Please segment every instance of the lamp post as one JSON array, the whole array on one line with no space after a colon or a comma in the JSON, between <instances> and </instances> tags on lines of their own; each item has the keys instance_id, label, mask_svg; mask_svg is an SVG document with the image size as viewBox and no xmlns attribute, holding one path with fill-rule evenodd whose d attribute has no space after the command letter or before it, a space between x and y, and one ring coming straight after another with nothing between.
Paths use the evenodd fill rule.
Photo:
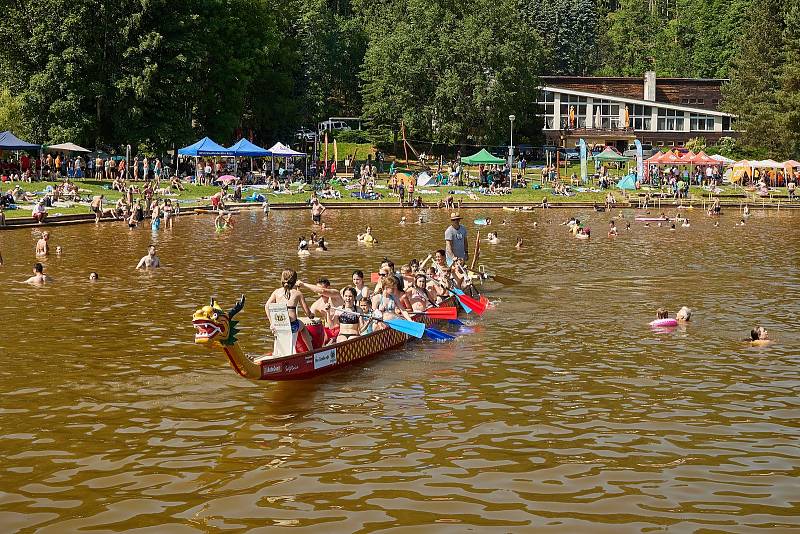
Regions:
<instances>
[{"instance_id":1,"label":"lamp post","mask_svg":"<svg viewBox=\"0 0 800 534\"><path fill-rule=\"evenodd\" d=\"M510 143L509 148L508 155L509 177L511 174L513 166L513 124L516 117L513 114L508 116L511 124L510 135Z\"/></svg>"}]
</instances>

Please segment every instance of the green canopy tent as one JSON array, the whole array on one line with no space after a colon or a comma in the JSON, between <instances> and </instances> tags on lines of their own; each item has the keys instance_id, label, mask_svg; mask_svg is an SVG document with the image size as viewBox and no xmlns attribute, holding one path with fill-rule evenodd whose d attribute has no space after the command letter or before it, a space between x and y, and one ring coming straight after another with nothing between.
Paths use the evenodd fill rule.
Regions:
<instances>
[{"instance_id":1,"label":"green canopy tent","mask_svg":"<svg viewBox=\"0 0 800 534\"><path fill-rule=\"evenodd\" d=\"M628 162L631 158L621 155L615 152L612 148L608 147L598 154L592 157L597 162Z\"/></svg>"},{"instance_id":2,"label":"green canopy tent","mask_svg":"<svg viewBox=\"0 0 800 534\"><path fill-rule=\"evenodd\" d=\"M489 153L486 149L481 149L478 153L465 157L460 158L462 163L468 165L495 164L506 164L506 159L498 158Z\"/></svg>"}]
</instances>

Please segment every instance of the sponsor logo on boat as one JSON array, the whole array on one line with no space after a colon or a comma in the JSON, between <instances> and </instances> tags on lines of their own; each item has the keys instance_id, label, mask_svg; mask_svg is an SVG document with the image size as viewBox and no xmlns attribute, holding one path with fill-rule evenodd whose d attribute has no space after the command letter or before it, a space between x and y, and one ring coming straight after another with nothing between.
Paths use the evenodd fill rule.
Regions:
<instances>
[{"instance_id":1,"label":"sponsor logo on boat","mask_svg":"<svg viewBox=\"0 0 800 534\"><path fill-rule=\"evenodd\" d=\"M322 368L336 363L336 349L330 349L330 350L319 352L314 354L314 369Z\"/></svg>"},{"instance_id":2,"label":"sponsor logo on boat","mask_svg":"<svg viewBox=\"0 0 800 534\"><path fill-rule=\"evenodd\" d=\"M293 364L288 364L284 366L284 372L286 373L290 373L299 369L300 367L299 365Z\"/></svg>"},{"instance_id":3,"label":"sponsor logo on boat","mask_svg":"<svg viewBox=\"0 0 800 534\"><path fill-rule=\"evenodd\" d=\"M264 374L280 373L281 369L281 365L279 364L272 364L274 365L270 365L264 366Z\"/></svg>"}]
</instances>

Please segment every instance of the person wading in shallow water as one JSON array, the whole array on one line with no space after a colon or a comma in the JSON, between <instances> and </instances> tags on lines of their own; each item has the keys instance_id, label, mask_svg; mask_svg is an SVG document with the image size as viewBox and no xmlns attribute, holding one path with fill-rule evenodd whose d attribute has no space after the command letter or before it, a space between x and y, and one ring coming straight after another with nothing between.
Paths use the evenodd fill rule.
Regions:
<instances>
[{"instance_id":1,"label":"person wading in shallow water","mask_svg":"<svg viewBox=\"0 0 800 534\"><path fill-rule=\"evenodd\" d=\"M33 268L33 276L24 281L24 283L35 285L43 285L48 282L52 282L52 278L48 276L43 273L43 265L37 262Z\"/></svg>"},{"instance_id":2,"label":"person wading in shallow water","mask_svg":"<svg viewBox=\"0 0 800 534\"><path fill-rule=\"evenodd\" d=\"M148 250L148 254L146 256L142 257L138 264L137 263L136 269L143 269L160 268L160 261L156 253L155 245L151 245Z\"/></svg>"}]
</instances>

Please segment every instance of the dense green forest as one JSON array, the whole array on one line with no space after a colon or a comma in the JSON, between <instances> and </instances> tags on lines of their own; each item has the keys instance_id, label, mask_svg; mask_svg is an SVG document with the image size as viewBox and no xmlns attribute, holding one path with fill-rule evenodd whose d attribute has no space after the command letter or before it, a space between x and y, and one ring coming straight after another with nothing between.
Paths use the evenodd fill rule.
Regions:
<instances>
[{"instance_id":1,"label":"dense green forest","mask_svg":"<svg viewBox=\"0 0 800 534\"><path fill-rule=\"evenodd\" d=\"M642 76L645 70L655 70L658 76L730 78L722 107L739 115L740 151L796 158L800 144L800 0L286 0L2 0L7 8L0 18L0 130L8 128L29 139L41 142L71 141L90 146L114 147L130 143L144 150L158 151L208 135L225 143L244 132L265 143L288 138L298 126L310 126L330 116L360 116L368 119L372 135L386 140L397 134L402 119L414 138L444 143L491 143L506 139L509 113L517 116L516 129L522 140L536 142L540 133L535 94L539 76L552 74Z\"/></svg>"}]
</instances>

